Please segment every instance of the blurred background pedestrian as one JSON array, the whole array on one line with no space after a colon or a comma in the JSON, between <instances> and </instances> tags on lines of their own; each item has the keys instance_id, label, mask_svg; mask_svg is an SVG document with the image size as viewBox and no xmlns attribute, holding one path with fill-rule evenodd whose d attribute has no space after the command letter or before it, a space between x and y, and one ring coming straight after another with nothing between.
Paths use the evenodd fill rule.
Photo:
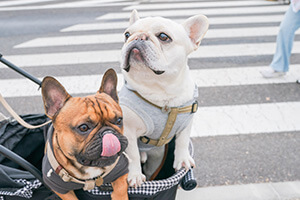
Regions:
<instances>
[{"instance_id":1,"label":"blurred background pedestrian","mask_svg":"<svg viewBox=\"0 0 300 200\"><path fill-rule=\"evenodd\" d=\"M277 36L276 45L276 51L274 55L269 69L261 71L260 72L264 78L274 78L284 76L289 70L290 58L294 39L296 30L300 28L300 0L291 0L290 6L288 10L287 10L281 23L279 32Z\"/></svg>"}]
</instances>

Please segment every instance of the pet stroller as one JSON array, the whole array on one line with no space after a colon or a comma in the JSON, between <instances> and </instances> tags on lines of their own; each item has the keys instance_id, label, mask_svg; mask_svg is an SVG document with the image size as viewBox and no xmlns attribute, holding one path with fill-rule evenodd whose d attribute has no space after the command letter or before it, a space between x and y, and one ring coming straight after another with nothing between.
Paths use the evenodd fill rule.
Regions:
<instances>
[{"instance_id":1,"label":"pet stroller","mask_svg":"<svg viewBox=\"0 0 300 200\"><path fill-rule=\"evenodd\" d=\"M45 141L44 140L44 132L48 130L49 125L33 129L26 128L13 119L5 119L0 122L0 200L8 200L31 199L42 200L40 199L53 200L60 199L43 182L41 170L41 165L44 154ZM175 199L178 186L179 185L185 190L191 190L195 188L197 184L194 178L192 168L187 173L184 168L176 172L173 169L172 165L174 158L173 152L175 143L174 139L166 146L164 162L159 170L155 179L151 181L147 181L137 188L133 188L129 187L128 192L130 200L153 199L170 200ZM79 199L110 199L112 188L110 184L105 184L88 191L78 190L74 191ZM21 115L22 119L28 123L34 125L41 124L49 120L44 114ZM41 81L4 59L0 53L0 61L29 79L40 85ZM190 152L193 156L193 146L190 142Z\"/></svg>"}]
</instances>

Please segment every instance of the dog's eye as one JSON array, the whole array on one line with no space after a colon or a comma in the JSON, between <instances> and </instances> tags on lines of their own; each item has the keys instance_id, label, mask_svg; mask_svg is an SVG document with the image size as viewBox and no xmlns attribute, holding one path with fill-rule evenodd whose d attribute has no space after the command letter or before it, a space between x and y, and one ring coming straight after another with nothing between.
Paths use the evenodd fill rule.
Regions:
<instances>
[{"instance_id":1,"label":"dog's eye","mask_svg":"<svg viewBox=\"0 0 300 200\"><path fill-rule=\"evenodd\" d=\"M130 34L131 33L127 32L123 35L125 35L125 41L127 41L127 40L130 36Z\"/></svg>"},{"instance_id":2,"label":"dog's eye","mask_svg":"<svg viewBox=\"0 0 300 200\"><path fill-rule=\"evenodd\" d=\"M164 33L160 33L157 37L162 41L167 42L171 41L171 39L168 35Z\"/></svg>"},{"instance_id":3,"label":"dog's eye","mask_svg":"<svg viewBox=\"0 0 300 200\"><path fill-rule=\"evenodd\" d=\"M78 128L80 132L84 133L88 131L90 129L88 125L87 124L83 124L78 127Z\"/></svg>"},{"instance_id":4,"label":"dog's eye","mask_svg":"<svg viewBox=\"0 0 300 200\"><path fill-rule=\"evenodd\" d=\"M115 124L118 125L122 125L123 119L124 118L120 117L116 120Z\"/></svg>"}]
</instances>

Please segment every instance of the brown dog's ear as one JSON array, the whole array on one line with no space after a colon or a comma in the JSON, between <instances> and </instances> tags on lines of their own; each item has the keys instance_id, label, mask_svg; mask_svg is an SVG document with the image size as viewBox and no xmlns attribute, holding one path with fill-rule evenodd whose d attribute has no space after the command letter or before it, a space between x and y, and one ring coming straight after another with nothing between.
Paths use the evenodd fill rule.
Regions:
<instances>
[{"instance_id":1,"label":"brown dog's ear","mask_svg":"<svg viewBox=\"0 0 300 200\"><path fill-rule=\"evenodd\" d=\"M140 19L138 13L136 9L134 9L131 14L129 22L130 25L134 24L136 21Z\"/></svg>"},{"instance_id":2,"label":"brown dog's ear","mask_svg":"<svg viewBox=\"0 0 300 200\"><path fill-rule=\"evenodd\" d=\"M199 47L202 39L206 33L208 29L209 25L209 22L206 16L202 15L196 15L194 16L189 18L182 24L188 34L188 35L192 42L195 51L198 47Z\"/></svg>"},{"instance_id":3,"label":"brown dog's ear","mask_svg":"<svg viewBox=\"0 0 300 200\"><path fill-rule=\"evenodd\" d=\"M51 119L54 117L63 106L66 101L71 97L65 89L55 78L47 76L43 80L41 86L42 90L42 94L46 115Z\"/></svg>"},{"instance_id":4,"label":"brown dog's ear","mask_svg":"<svg viewBox=\"0 0 300 200\"><path fill-rule=\"evenodd\" d=\"M112 69L108 69L103 76L101 86L99 90L100 93L104 92L105 93L109 95L118 103L117 86L117 76L116 72Z\"/></svg>"}]
</instances>

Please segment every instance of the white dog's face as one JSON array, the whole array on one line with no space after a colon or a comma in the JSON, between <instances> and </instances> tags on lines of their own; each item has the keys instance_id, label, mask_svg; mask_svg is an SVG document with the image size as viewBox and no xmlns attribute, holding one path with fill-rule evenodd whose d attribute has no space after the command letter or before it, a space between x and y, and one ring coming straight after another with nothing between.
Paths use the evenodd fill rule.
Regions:
<instances>
[{"instance_id":1,"label":"white dog's face","mask_svg":"<svg viewBox=\"0 0 300 200\"><path fill-rule=\"evenodd\" d=\"M174 78L180 74L182 68L187 68L187 58L188 54L197 49L200 44L200 42L208 28L208 22L206 17L202 15L197 16L197 18L190 18L183 24L179 24L171 20L160 17L150 17L142 19L139 19L136 11L133 11L130 20L130 26L125 32L125 43L122 49L122 56L121 67L126 78L136 80L140 85L146 80L152 80Z\"/></svg>"},{"instance_id":2,"label":"white dog's face","mask_svg":"<svg viewBox=\"0 0 300 200\"><path fill-rule=\"evenodd\" d=\"M126 30L125 35L126 41L122 49L123 55L123 61L122 66L125 71L130 72L130 70L153 74L154 75L161 75L165 73L173 73L181 67L178 62L184 63L188 52L185 50L188 48L189 42L183 42L189 40L189 39L182 26L170 20L159 17L147 18L138 20Z\"/></svg>"}]
</instances>

